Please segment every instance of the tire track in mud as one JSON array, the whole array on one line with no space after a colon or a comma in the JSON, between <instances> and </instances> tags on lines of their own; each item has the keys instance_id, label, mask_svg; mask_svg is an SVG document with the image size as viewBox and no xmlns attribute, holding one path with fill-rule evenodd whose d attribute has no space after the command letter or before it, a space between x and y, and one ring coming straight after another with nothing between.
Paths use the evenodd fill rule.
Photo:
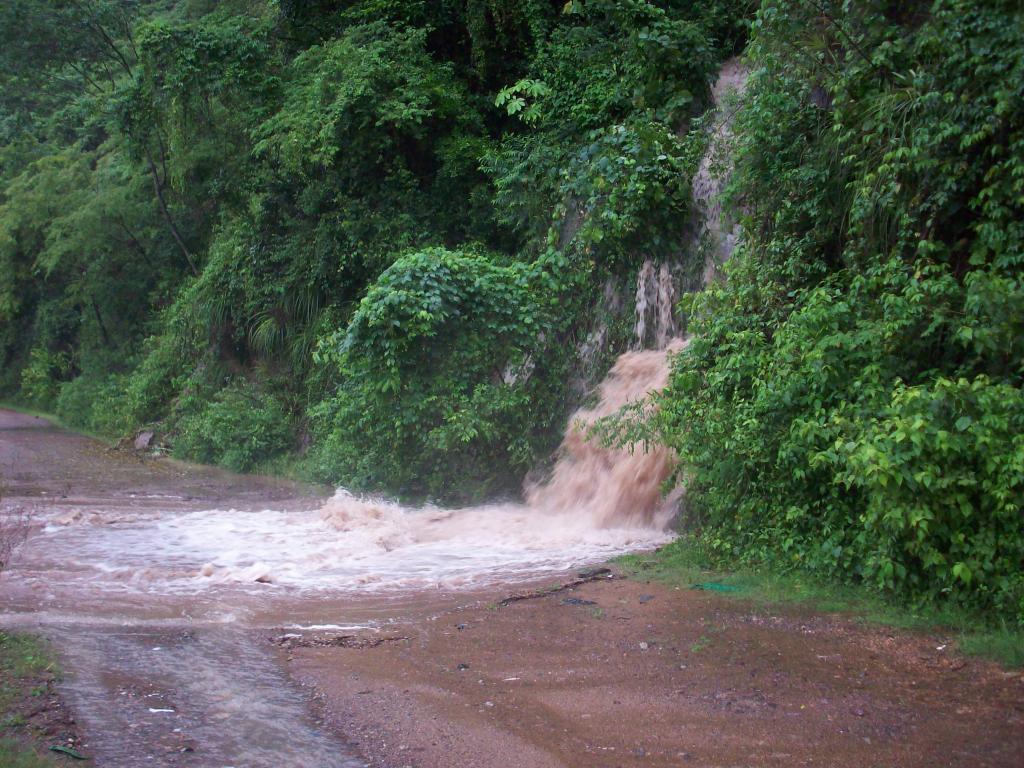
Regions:
<instances>
[{"instance_id":1,"label":"tire track in mud","mask_svg":"<svg viewBox=\"0 0 1024 768\"><path fill-rule=\"evenodd\" d=\"M308 694L289 681L263 643L241 629L160 625L120 627L78 625L48 628L68 673L60 688L89 735L84 751L102 768L134 768L138 766L164 766L272 768L307 765L323 768L359 768L364 765L353 749L323 729L308 713Z\"/></svg>"}]
</instances>

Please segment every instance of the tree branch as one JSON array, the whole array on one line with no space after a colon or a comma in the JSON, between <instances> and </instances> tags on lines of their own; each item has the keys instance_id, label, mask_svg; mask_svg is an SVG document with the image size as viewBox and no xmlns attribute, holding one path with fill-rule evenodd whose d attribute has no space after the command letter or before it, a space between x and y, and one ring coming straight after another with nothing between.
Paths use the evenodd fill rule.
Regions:
<instances>
[{"instance_id":1,"label":"tree branch","mask_svg":"<svg viewBox=\"0 0 1024 768\"><path fill-rule=\"evenodd\" d=\"M198 276L199 272L190 252L175 223L166 203L158 171L150 151L147 146L146 157L153 182L153 186L159 206L174 240L181 251L194 276Z\"/></svg>"}]
</instances>

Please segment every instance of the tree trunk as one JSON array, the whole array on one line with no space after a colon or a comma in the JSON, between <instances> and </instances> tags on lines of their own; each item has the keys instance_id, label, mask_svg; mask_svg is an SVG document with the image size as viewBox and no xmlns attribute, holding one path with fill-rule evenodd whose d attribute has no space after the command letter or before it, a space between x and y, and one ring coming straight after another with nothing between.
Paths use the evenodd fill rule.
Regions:
<instances>
[{"instance_id":1,"label":"tree trunk","mask_svg":"<svg viewBox=\"0 0 1024 768\"><path fill-rule=\"evenodd\" d=\"M174 239L185 258L193 274L198 277L199 272L191 255L171 215L165 200L158 172L151 154L147 148L146 156L153 181L154 190L158 201L159 206Z\"/></svg>"}]
</instances>

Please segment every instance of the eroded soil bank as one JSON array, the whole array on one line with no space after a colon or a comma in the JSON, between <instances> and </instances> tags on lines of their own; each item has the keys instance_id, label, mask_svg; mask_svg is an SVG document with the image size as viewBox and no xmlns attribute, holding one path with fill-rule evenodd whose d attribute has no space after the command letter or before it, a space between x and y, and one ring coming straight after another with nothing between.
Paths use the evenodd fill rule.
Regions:
<instances>
[{"instance_id":1,"label":"eroded soil bank","mask_svg":"<svg viewBox=\"0 0 1024 768\"><path fill-rule=\"evenodd\" d=\"M452 766L966 766L1019 766L1024 749L1024 677L986 662L954 656L943 637L863 627L847 619L756 607L716 595L607 578L548 595L543 588L572 579L573 572L548 572L518 583L406 592L316 591L269 583L222 583L190 591L162 591L168 563L147 564L160 578L127 580L119 591L90 571L64 568L39 533L0 581L3 626L45 634L60 655L65 677L57 689L84 732L82 748L98 766ZM324 498L314 489L122 454L27 417L0 412L0 463L6 488L3 503L29 506L39 521L67 519L84 547L92 536L131 542L138 531L173 531L178 517L213 507L237 509L239 527L250 510L314 510ZM539 596L500 606L501 598L533 589Z\"/></svg>"}]
</instances>

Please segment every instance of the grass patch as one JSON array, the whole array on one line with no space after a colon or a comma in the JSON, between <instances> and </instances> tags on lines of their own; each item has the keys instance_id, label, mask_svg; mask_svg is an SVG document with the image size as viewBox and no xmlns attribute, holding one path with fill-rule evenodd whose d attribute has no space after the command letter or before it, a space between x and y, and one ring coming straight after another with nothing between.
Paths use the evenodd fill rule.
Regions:
<instances>
[{"instance_id":1,"label":"grass patch","mask_svg":"<svg viewBox=\"0 0 1024 768\"><path fill-rule=\"evenodd\" d=\"M57 668L42 640L35 636L0 632L0 671L6 677L23 678L34 677L45 673L56 674Z\"/></svg>"},{"instance_id":2,"label":"grass patch","mask_svg":"<svg viewBox=\"0 0 1024 768\"><path fill-rule=\"evenodd\" d=\"M960 652L995 660L1008 667L1024 667L1024 629L993 621L954 606L899 604L865 587L831 582L805 573L780 571L769 568L725 570L712 567L695 541L684 537L655 553L623 556L615 561L629 575L683 588L699 588L729 597L748 600L767 605L793 604L820 612L849 614L867 622L914 630L942 630L954 633Z\"/></svg>"},{"instance_id":3,"label":"grass patch","mask_svg":"<svg viewBox=\"0 0 1024 768\"><path fill-rule=\"evenodd\" d=\"M699 653L708 647L711 643L711 639L708 635L702 634L695 643L692 644L689 649L691 653Z\"/></svg>"},{"instance_id":4,"label":"grass patch","mask_svg":"<svg viewBox=\"0 0 1024 768\"><path fill-rule=\"evenodd\" d=\"M204 463L174 458L166 452L161 450L160 454L163 458L184 468L195 467L215 467L250 476L284 480L288 480L308 487L309 493L316 495L332 495L335 488L318 480L308 471L304 462L305 457L292 452L286 453L260 461L249 470L242 472L236 471L217 463ZM54 413L34 409L19 402L0 400L0 408L45 419L55 426L66 431L88 437L108 446L118 445L118 440L111 436L67 424Z\"/></svg>"},{"instance_id":5,"label":"grass patch","mask_svg":"<svg viewBox=\"0 0 1024 768\"><path fill-rule=\"evenodd\" d=\"M51 768L55 761L37 753L27 745L31 740L24 731L27 723L24 713L19 709L26 686L44 676L51 677L58 674L58 667L53 660L45 643L39 638L31 635L0 632L0 766L7 768ZM39 695L40 686L34 686L29 695Z\"/></svg>"},{"instance_id":6,"label":"grass patch","mask_svg":"<svg viewBox=\"0 0 1024 768\"><path fill-rule=\"evenodd\" d=\"M34 752L27 750L17 741L13 739L0 739L0 764L6 768L53 768L53 761Z\"/></svg>"},{"instance_id":7,"label":"grass patch","mask_svg":"<svg viewBox=\"0 0 1024 768\"><path fill-rule=\"evenodd\" d=\"M56 424L60 424L60 421L55 414L33 408L22 403L8 400L0 400L0 409L8 410L20 413L25 415L43 418Z\"/></svg>"},{"instance_id":8,"label":"grass patch","mask_svg":"<svg viewBox=\"0 0 1024 768\"><path fill-rule=\"evenodd\" d=\"M964 632L958 640L959 649L964 653L998 660L1007 666L1016 667L1024 667L1024 632L1018 629L1006 628L996 628Z\"/></svg>"}]
</instances>

